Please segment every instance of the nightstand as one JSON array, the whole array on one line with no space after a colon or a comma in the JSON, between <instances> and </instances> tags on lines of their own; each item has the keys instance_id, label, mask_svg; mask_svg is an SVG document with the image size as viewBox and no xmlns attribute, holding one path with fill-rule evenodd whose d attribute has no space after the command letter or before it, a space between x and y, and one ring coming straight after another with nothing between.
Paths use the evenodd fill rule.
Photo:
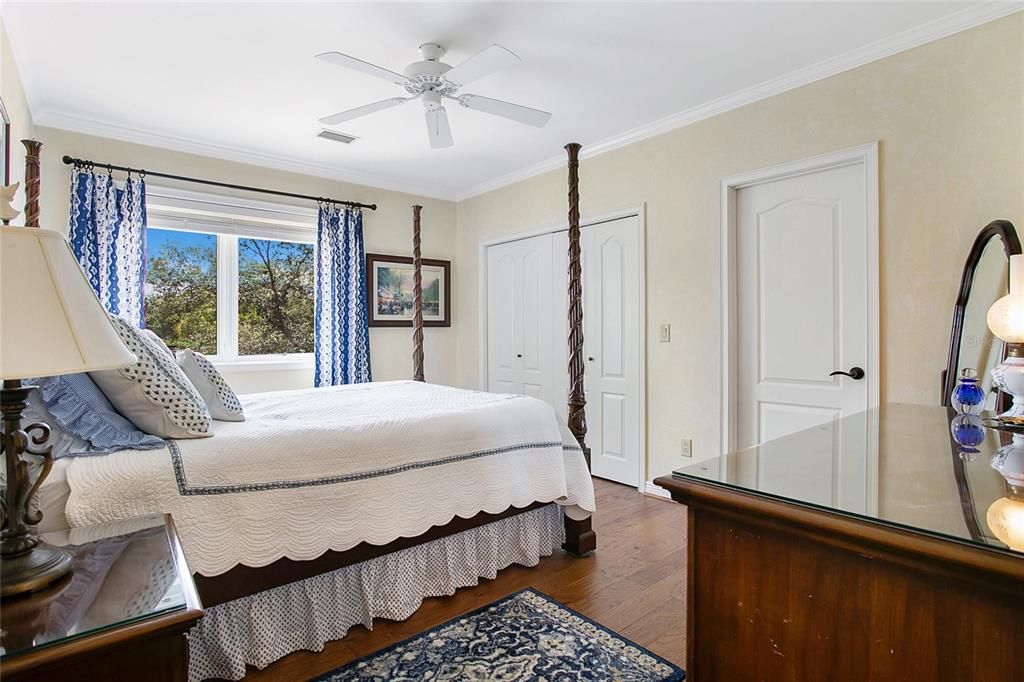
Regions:
<instances>
[{"instance_id":1,"label":"nightstand","mask_svg":"<svg viewBox=\"0 0 1024 682\"><path fill-rule=\"evenodd\" d=\"M186 634L203 612L170 515L153 515L43 534L44 542L68 549L73 555L73 573L54 585L30 595L5 599L0 604L0 669L4 681L82 679L112 680L185 681L188 677L188 646Z\"/></svg>"}]
</instances>

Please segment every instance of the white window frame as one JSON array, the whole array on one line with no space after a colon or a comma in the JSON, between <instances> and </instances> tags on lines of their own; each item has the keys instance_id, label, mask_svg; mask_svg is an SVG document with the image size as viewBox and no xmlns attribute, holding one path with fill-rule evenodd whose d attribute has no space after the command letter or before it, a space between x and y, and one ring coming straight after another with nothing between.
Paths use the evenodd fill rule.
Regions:
<instances>
[{"instance_id":1,"label":"white window frame","mask_svg":"<svg viewBox=\"0 0 1024 682\"><path fill-rule=\"evenodd\" d=\"M216 236L217 276L217 352L208 358L218 367L238 371L290 370L312 369L314 364L313 353L238 355L238 238L249 238L315 244L317 217L316 209L190 191L167 187L147 186L146 208L148 228L207 234Z\"/></svg>"}]
</instances>

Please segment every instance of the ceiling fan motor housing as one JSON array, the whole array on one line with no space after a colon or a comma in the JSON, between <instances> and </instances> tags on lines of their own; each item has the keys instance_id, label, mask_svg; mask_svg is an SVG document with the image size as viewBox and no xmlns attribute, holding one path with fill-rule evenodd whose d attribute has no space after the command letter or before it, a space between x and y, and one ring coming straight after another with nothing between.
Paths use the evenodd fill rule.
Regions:
<instances>
[{"instance_id":1,"label":"ceiling fan motor housing","mask_svg":"<svg viewBox=\"0 0 1024 682\"><path fill-rule=\"evenodd\" d=\"M451 66L439 61L440 57L444 55L445 51L440 45L429 43L419 46L424 59L408 65L403 72L409 81L403 85L409 93L414 95L436 91L442 94L451 94L456 89L444 79L444 74L451 70Z\"/></svg>"},{"instance_id":2,"label":"ceiling fan motor housing","mask_svg":"<svg viewBox=\"0 0 1024 682\"><path fill-rule=\"evenodd\" d=\"M422 99L424 107L427 111L431 111L442 108L442 95L436 90L428 90L423 92Z\"/></svg>"},{"instance_id":3,"label":"ceiling fan motor housing","mask_svg":"<svg viewBox=\"0 0 1024 682\"><path fill-rule=\"evenodd\" d=\"M434 43L424 43L419 46L419 49L424 60L431 61L437 61L441 59L447 51L441 45Z\"/></svg>"}]
</instances>

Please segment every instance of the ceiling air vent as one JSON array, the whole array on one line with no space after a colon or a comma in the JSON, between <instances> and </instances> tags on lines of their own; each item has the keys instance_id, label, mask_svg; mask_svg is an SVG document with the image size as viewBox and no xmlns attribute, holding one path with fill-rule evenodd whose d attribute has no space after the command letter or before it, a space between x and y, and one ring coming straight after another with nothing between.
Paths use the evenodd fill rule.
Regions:
<instances>
[{"instance_id":1,"label":"ceiling air vent","mask_svg":"<svg viewBox=\"0 0 1024 682\"><path fill-rule=\"evenodd\" d=\"M350 144L356 140L356 137L326 129L322 129L318 134L318 137L345 144Z\"/></svg>"}]
</instances>

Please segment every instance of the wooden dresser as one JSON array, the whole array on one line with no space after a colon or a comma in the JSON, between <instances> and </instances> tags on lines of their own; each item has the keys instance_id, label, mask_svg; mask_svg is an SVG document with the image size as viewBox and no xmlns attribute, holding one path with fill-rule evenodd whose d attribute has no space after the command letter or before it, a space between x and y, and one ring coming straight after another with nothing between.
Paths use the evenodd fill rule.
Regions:
<instances>
[{"instance_id":1,"label":"wooden dresser","mask_svg":"<svg viewBox=\"0 0 1024 682\"><path fill-rule=\"evenodd\" d=\"M993 467L993 460L1012 481L1018 473L1006 471L1005 436L992 431L976 453L963 453L950 438L950 414L943 408L893 404L695 465L655 481L688 507L687 674L695 682L854 680L891 681L1007 682L1024 678L1024 554L1007 547L988 523L989 511L1020 500L1021 492Z\"/></svg>"},{"instance_id":2,"label":"wooden dresser","mask_svg":"<svg viewBox=\"0 0 1024 682\"><path fill-rule=\"evenodd\" d=\"M43 534L43 541L69 549L73 557L72 574L39 593L2 600L0 604L0 675L5 682L88 679L97 680L135 680L185 682L188 678L188 647L186 633L203 614L170 515L155 515Z\"/></svg>"}]
</instances>

